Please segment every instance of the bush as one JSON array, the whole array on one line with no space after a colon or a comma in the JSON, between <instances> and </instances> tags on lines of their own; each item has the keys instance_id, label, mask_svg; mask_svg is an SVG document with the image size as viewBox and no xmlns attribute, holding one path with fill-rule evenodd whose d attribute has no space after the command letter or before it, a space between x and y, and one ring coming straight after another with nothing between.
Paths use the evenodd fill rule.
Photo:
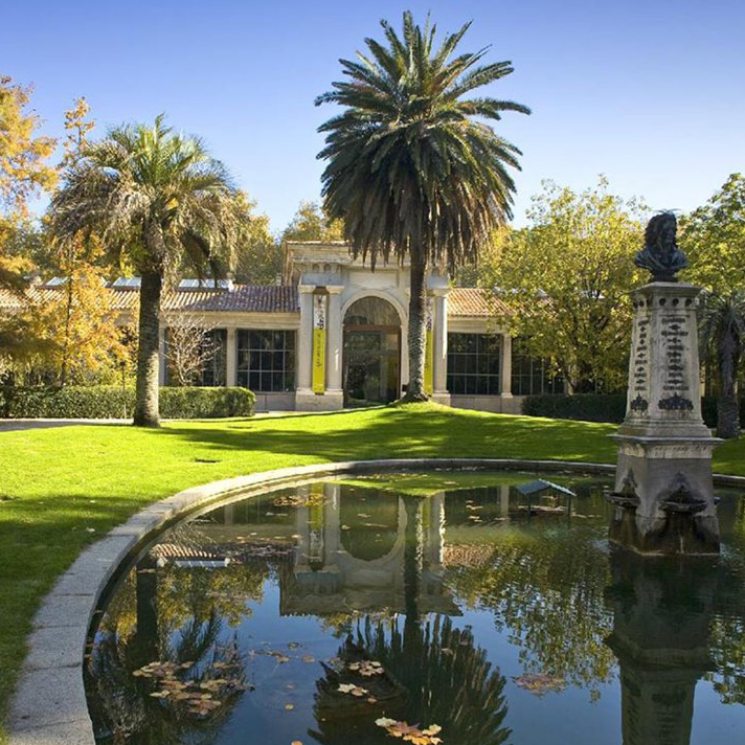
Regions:
<instances>
[{"instance_id":1,"label":"bush","mask_svg":"<svg viewBox=\"0 0 745 745\"><path fill-rule=\"evenodd\" d=\"M63 388L0 386L0 418L128 418L133 416L135 399L134 389L126 386L68 386ZM234 416L251 416L254 411L255 394L244 388L216 388L196 387L192 388L162 387L160 391L160 413L163 418L212 418Z\"/></svg>"},{"instance_id":2,"label":"bush","mask_svg":"<svg viewBox=\"0 0 745 745\"><path fill-rule=\"evenodd\" d=\"M598 422L621 423L625 417L626 401L626 393L621 394L589 394L528 396L523 402L522 413L531 416L538 416L559 419L569 419Z\"/></svg>"},{"instance_id":3,"label":"bush","mask_svg":"<svg viewBox=\"0 0 745 745\"><path fill-rule=\"evenodd\" d=\"M160 392L160 413L163 418L215 418L241 416L251 416L254 412L255 396L251 390L239 387L226 388L222 387L161 387Z\"/></svg>"},{"instance_id":4,"label":"bush","mask_svg":"<svg viewBox=\"0 0 745 745\"><path fill-rule=\"evenodd\" d=\"M561 419L571 419L610 423L621 423L625 417L626 401L626 394L577 394L572 396L554 395L530 396L523 401L522 413L527 415ZM701 403L703 421L708 427L715 428L717 424L717 399L713 396L703 396ZM740 404L740 426L745 430L745 399Z\"/></svg>"}]
</instances>

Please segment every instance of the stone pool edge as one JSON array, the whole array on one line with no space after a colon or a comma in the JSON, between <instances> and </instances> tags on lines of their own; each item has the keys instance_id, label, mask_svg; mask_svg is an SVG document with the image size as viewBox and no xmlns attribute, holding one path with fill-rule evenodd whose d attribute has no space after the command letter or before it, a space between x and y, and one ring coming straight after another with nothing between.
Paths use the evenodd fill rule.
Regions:
<instances>
[{"instance_id":1,"label":"stone pool edge","mask_svg":"<svg viewBox=\"0 0 745 745\"><path fill-rule=\"evenodd\" d=\"M170 522L199 508L248 490L290 484L297 481L336 474L386 470L415 470L468 468L482 470L510 469L552 471L570 470L589 473L612 474L616 465L581 462L547 460L436 458L410 458L351 461L285 468L221 480L190 488L148 506L83 551L46 596L33 621L33 630L27 640L28 650L19 681L11 703L7 725L10 745L95 745L83 681L85 643L94 612L102 595L118 568L139 545ZM745 477L715 475L715 484L722 486L745 486Z\"/></svg>"}]
</instances>

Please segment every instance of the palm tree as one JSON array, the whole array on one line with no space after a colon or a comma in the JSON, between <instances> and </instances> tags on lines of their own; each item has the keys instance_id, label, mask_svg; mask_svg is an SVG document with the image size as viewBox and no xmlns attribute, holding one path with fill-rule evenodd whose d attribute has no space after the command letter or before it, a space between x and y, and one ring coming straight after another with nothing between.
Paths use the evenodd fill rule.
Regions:
<instances>
[{"instance_id":1,"label":"palm tree","mask_svg":"<svg viewBox=\"0 0 745 745\"><path fill-rule=\"evenodd\" d=\"M745 343L745 291L736 290L724 295L709 294L705 299L701 324L701 337L702 345L716 360L718 389L717 404L717 436L727 439L739 437L740 431L740 420L737 387L737 376Z\"/></svg>"},{"instance_id":2,"label":"palm tree","mask_svg":"<svg viewBox=\"0 0 745 745\"><path fill-rule=\"evenodd\" d=\"M100 234L112 260L118 264L127 263L140 277L139 338L134 425L159 427L158 391L160 302L163 284L186 258L200 275L207 266L215 273L232 252L240 218L236 208L235 192L224 167L210 156L199 139L173 133L160 115L151 128L141 124L116 127L103 140L83 147L80 158L70 166L63 186L51 200L51 224L54 235L61 241L71 241L82 229L92 229Z\"/></svg>"},{"instance_id":3,"label":"palm tree","mask_svg":"<svg viewBox=\"0 0 745 745\"><path fill-rule=\"evenodd\" d=\"M499 120L503 111L531 112L521 104L489 98L462 98L465 94L513 73L510 61L479 65L488 48L452 56L471 23L445 38L439 48L434 46L436 28L428 21L423 29L414 23L411 11L404 14L402 39L386 21L381 21L388 46L366 38L369 56L358 52L359 61L340 60L347 81L332 83L333 90L318 97L315 104L336 103L346 108L318 128L326 134L325 147L317 156L329 161L322 176L324 205L330 217L344 219L344 233L354 255L370 256L373 268L379 255L387 262L392 252L400 261L409 256L411 277L408 330L410 375L406 400L425 400L424 383L426 275L429 266L446 261L451 274L458 264L475 260L479 245L485 242L492 231L510 218L514 184L507 167L518 168L519 150L478 119Z\"/></svg>"}]
</instances>

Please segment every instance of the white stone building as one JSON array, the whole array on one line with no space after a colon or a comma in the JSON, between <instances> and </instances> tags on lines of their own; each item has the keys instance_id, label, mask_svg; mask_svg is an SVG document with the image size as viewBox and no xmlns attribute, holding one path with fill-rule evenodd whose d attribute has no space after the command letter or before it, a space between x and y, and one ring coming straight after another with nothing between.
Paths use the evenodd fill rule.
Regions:
<instances>
[{"instance_id":1,"label":"white stone building","mask_svg":"<svg viewBox=\"0 0 745 745\"><path fill-rule=\"evenodd\" d=\"M210 328L218 351L202 375L202 385L248 386L257 396L257 410L334 410L349 406L389 402L401 396L409 376L407 339L409 271L407 263L378 264L374 270L351 256L344 243L291 242L286 245L286 284L267 286L235 285L229 282L185 280L175 289L164 293L162 303L161 352L161 384L169 384L166 350L169 326L178 315L190 315ZM434 273L429 277L430 313L425 384L435 401L453 406L517 414L525 394L562 392L561 382L550 376L547 364L521 354L508 333L496 326L484 292L474 288L451 288L445 275ZM137 280L118 280L111 285L112 303L123 323L135 323L139 285ZM50 284L34 289L39 301L61 288ZM0 310L13 302L8 295L0 297Z\"/></svg>"}]
</instances>

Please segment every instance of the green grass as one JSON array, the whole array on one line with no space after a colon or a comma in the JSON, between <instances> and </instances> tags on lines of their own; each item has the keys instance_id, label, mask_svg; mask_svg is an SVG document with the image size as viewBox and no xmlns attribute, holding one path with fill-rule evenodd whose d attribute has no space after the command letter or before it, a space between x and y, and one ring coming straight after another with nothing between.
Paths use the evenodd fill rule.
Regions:
<instances>
[{"instance_id":1,"label":"green grass","mask_svg":"<svg viewBox=\"0 0 745 745\"><path fill-rule=\"evenodd\" d=\"M430 404L352 411L330 415L172 423L155 432L124 426L81 426L0 433L0 672L0 716L5 711L24 656L24 641L39 601L85 546L147 504L191 486L227 477L282 467L343 460L400 457L475 457L557 459L576 461L615 462L615 446L608 436L616 429L612 425L508 416L449 409ZM742 442L725 444L717 453L716 470L745 475Z\"/></svg>"}]
</instances>

